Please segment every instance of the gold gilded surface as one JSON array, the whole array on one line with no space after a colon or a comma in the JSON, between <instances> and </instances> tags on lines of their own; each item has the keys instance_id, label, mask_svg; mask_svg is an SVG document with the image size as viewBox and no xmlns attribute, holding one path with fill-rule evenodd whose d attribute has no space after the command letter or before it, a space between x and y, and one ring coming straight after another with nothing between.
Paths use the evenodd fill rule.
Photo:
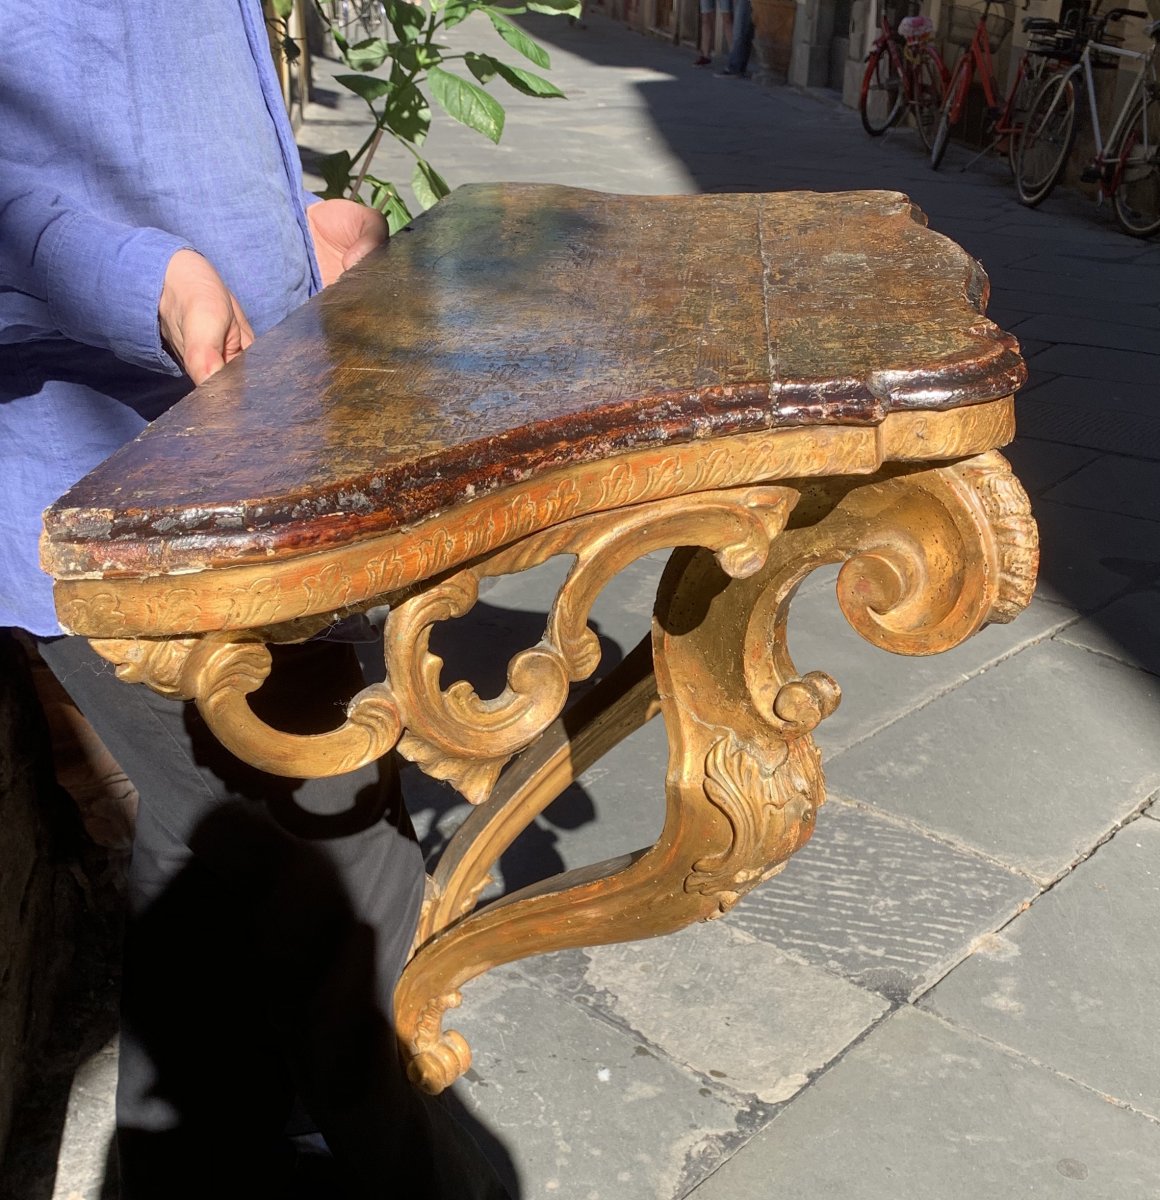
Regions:
<instances>
[{"instance_id":1,"label":"gold gilded surface","mask_svg":"<svg viewBox=\"0 0 1160 1200\"><path fill-rule=\"evenodd\" d=\"M1037 571L1037 535L1026 496L997 449L1014 436L1012 394L1024 375L1013 341L985 319L986 275L896 193L627 198L526 184L464 189L267 337L80 484L47 515L43 550L65 627L89 637L122 678L195 703L210 729L238 756L271 773L305 777L343 773L393 750L454 786L475 805L430 875L413 953L395 996L398 1031L415 1085L436 1093L471 1065L467 1041L443 1023L469 980L496 965L546 951L661 934L724 913L811 837L825 782L811 733L839 704L841 667L799 675L787 650L789 600L811 570L838 563L837 598L851 626L874 644L900 654L935 654L1027 606ZM654 844L479 905L495 862L538 814L624 737L659 716L669 741L663 830ZM270 671L269 644L307 639L341 617L388 602L383 681L358 692L333 730L304 737L266 725L248 703ZM429 648L433 628L470 610L486 577L525 571L561 554L573 559L536 641L512 657L501 695L484 700ZM636 557L672 546L646 640L575 700L571 686L596 674L601 650L587 617L605 584ZM708 226L723 233L710 247L696 233Z\"/></svg>"},{"instance_id":2,"label":"gold gilded surface","mask_svg":"<svg viewBox=\"0 0 1160 1200\"><path fill-rule=\"evenodd\" d=\"M279 626L286 632L291 622L305 622L289 636L305 636L324 627L340 613L368 605L567 518L651 500L755 482L832 474L867 474L887 460L918 461L970 455L1009 441L1014 434L1013 401L1004 398L948 412L893 413L875 428L827 427L774 431L615 455L605 461L547 472L527 483L471 500L452 513L373 537L353 538L340 548L178 573L100 574L90 579L58 574L55 586L58 613L65 629L91 637L143 637Z\"/></svg>"}]
</instances>

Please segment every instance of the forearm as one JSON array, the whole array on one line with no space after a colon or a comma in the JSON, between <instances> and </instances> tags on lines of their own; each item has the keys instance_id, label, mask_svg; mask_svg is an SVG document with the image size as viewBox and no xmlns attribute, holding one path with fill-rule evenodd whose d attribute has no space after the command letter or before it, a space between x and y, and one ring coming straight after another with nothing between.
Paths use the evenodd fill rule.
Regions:
<instances>
[{"instance_id":1,"label":"forearm","mask_svg":"<svg viewBox=\"0 0 1160 1200\"><path fill-rule=\"evenodd\" d=\"M175 251L189 246L181 239L154 228L139 228L90 214L60 194L20 178L22 172L7 163L0 187L0 302L0 340L13 341L35 336L59 336L111 351L126 362L175 375L180 370L163 347L158 327L158 306L167 267Z\"/></svg>"}]
</instances>

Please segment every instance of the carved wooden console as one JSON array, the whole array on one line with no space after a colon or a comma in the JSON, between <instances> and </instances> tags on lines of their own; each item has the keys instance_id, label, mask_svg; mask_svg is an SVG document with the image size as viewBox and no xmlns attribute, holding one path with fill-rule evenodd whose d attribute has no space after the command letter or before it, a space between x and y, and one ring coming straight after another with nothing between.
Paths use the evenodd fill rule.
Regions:
<instances>
[{"instance_id":1,"label":"carved wooden console","mask_svg":"<svg viewBox=\"0 0 1160 1200\"><path fill-rule=\"evenodd\" d=\"M47 514L43 550L65 626L88 637L125 679L196 701L206 721L233 753L271 772L303 777L345 772L394 748L477 804L432 874L415 952L396 993L397 1023L416 1084L438 1092L469 1065L469 1047L442 1023L464 982L498 964L547 950L657 935L722 913L807 841L825 792L811 730L838 705L839 687L826 673L797 674L786 647L787 606L799 582L820 564L839 563L838 600L853 627L876 645L907 655L944 651L991 621L1010 621L1031 598L1037 539L1025 495L996 448L1013 436L1012 395L1024 376L1015 342L983 317L988 285L981 268L892 192L629 198L538 185L465 187L265 338L78 485ZM657 713L668 729L667 820L656 844L626 858L566 873L477 909L491 866L535 816L608 749ZM386 680L352 697L345 723L327 735L297 736L263 725L246 702L271 668L266 644L309 638L343 616L386 603ZM481 698L464 682L440 688L441 662L427 646L433 624L468 611L484 577L525 570L557 554L574 559L537 644L514 656L502 695ZM565 712L571 685L596 673L601 652L586 615L605 582L639 554L675 546L658 592L651 636Z\"/></svg>"}]
</instances>

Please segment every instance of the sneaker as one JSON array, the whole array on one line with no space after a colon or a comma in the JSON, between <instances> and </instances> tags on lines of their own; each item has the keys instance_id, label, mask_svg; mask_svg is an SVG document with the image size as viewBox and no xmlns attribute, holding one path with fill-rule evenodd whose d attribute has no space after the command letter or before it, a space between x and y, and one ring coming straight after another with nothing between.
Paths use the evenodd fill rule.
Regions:
<instances>
[{"instance_id":1,"label":"sneaker","mask_svg":"<svg viewBox=\"0 0 1160 1200\"><path fill-rule=\"evenodd\" d=\"M710 65L712 61L710 57L703 55L699 55L694 61L693 65L696 67L704 67Z\"/></svg>"}]
</instances>

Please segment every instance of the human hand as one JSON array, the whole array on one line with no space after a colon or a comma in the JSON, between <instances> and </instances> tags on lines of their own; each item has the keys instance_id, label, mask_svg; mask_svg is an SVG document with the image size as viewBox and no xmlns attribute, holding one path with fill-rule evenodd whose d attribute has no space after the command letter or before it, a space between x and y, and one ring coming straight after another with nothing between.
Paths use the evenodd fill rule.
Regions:
<instances>
[{"instance_id":1,"label":"human hand","mask_svg":"<svg viewBox=\"0 0 1160 1200\"><path fill-rule=\"evenodd\" d=\"M389 237L387 223L381 212L352 200L331 199L309 205L306 210L311 234L324 286L328 286Z\"/></svg>"},{"instance_id":2,"label":"human hand","mask_svg":"<svg viewBox=\"0 0 1160 1200\"><path fill-rule=\"evenodd\" d=\"M208 260L191 250L181 249L174 254L167 267L158 311L162 336L194 384L198 385L238 355L254 341L254 334L240 305Z\"/></svg>"}]
</instances>

